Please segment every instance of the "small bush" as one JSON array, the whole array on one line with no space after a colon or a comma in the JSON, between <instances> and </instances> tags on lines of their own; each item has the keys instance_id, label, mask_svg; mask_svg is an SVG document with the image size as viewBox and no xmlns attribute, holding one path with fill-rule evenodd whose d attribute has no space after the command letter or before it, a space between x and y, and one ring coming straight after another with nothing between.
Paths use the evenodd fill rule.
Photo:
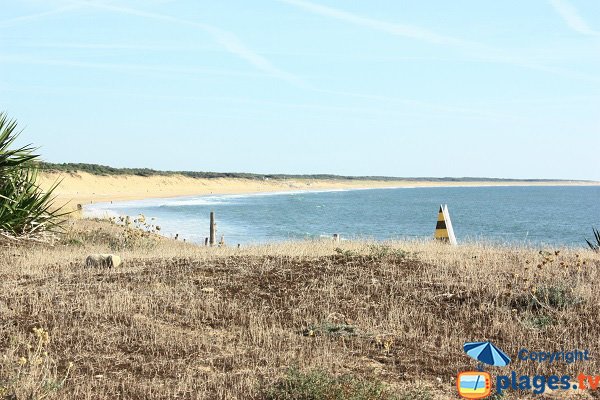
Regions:
<instances>
[{"instance_id":1,"label":"small bush","mask_svg":"<svg viewBox=\"0 0 600 400\"><path fill-rule=\"evenodd\" d=\"M554 324L554 319L550 316L545 314L541 314L543 315L533 316L527 320L527 323L532 327L539 330L543 330L550 326Z\"/></svg>"},{"instance_id":2,"label":"small bush","mask_svg":"<svg viewBox=\"0 0 600 400\"><path fill-rule=\"evenodd\" d=\"M370 245L367 249L368 251L365 256L375 259L392 258L403 259L415 257L413 253L406 251L402 249L396 249L388 245L377 244L375 245ZM338 254L347 258L352 258L361 256L361 254L355 251L349 250L345 250L338 247L334 251Z\"/></svg>"},{"instance_id":3,"label":"small bush","mask_svg":"<svg viewBox=\"0 0 600 400\"><path fill-rule=\"evenodd\" d=\"M109 246L112 251L118 251L126 249L130 250L144 248L150 249L156 246L161 237L157 234L160 232L160 227L146 221L145 215L140 215L132 220L129 216L116 218L110 220L122 228L118 235L112 237L109 241Z\"/></svg>"},{"instance_id":4,"label":"small bush","mask_svg":"<svg viewBox=\"0 0 600 400\"><path fill-rule=\"evenodd\" d=\"M324 371L313 371L304 373L295 368L291 368L288 372L286 376L265 391L265 400L399 400L399 398L391 394L385 385L381 382L370 380L364 380L348 375L334 376ZM416 397L410 397L412 400Z\"/></svg>"},{"instance_id":5,"label":"small bush","mask_svg":"<svg viewBox=\"0 0 600 400\"><path fill-rule=\"evenodd\" d=\"M83 247L85 244L81 239L77 238L66 238L61 241L64 245L76 247Z\"/></svg>"},{"instance_id":6,"label":"small bush","mask_svg":"<svg viewBox=\"0 0 600 400\"><path fill-rule=\"evenodd\" d=\"M558 286L546 286L544 287L536 288L530 293L523 294L515 298L512 303L512 307L524 311L524 310L535 311L545 309L553 309L558 310L563 309L581 304L584 301L574 295L572 289Z\"/></svg>"},{"instance_id":7,"label":"small bush","mask_svg":"<svg viewBox=\"0 0 600 400\"><path fill-rule=\"evenodd\" d=\"M370 245L369 248L369 256L376 258L384 258L389 257L398 258L402 259L411 257L413 255L409 252L401 249L395 249L388 245Z\"/></svg>"},{"instance_id":8,"label":"small bush","mask_svg":"<svg viewBox=\"0 0 600 400\"><path fill-rule=\"evenodd\" d=\"M555 286L548 286L537 289L534 294L536 300L543 305L556 309L562 309L582 303L581 300L574 296L571 289Z\"/></svg>"},{"instance_id":9,"label":"small bush","mask_svg":"<svg viewBox=\"0 0 600 400\"><path fill-rule=\"evenodd\" d=\"M359 256L359 254L357 252L349 250L344 250L338 247L334 251L338 254L347 258L350 258Z\"/></svg>"},{"instance_id":10,"label":"small bush","mask_svg":"<svg viewBox=\"0 0 600 400\"><path fill-rule=\"evenodd\" d=\"M10 357L4 356L5 362L0 368L0 399L40 399L47 398L63 388L67 380L73 363L68 364L65 374L59 377L56 363L48 353L49 335L47 331L41 328L34 328L31 340L23 346L22 355Z\"/></svg>"}]
</instances>

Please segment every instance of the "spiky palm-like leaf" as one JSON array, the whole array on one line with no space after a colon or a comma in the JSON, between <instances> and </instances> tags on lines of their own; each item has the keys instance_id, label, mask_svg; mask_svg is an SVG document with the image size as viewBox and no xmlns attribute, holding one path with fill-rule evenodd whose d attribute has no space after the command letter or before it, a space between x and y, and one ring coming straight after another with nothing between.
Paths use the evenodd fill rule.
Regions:
<instances>
[{"instance_id":1,"label":"spiky palm-like leaf","mask_svg":"<svg viewBox=\"0 0 600 400\"><path fill-rule=\"evenodd\" d=\"M24 168L12 172L10 178L4 181L0 189L0 193L9 200L0 201L0 230L15 236L30 235L35 235L45 231L52 231L59 227L62 222L61 216L69 214L61 211L62 207L57 209L53 207L54 196L52 194L59 182L55 183L46 193L36 184L37 172L36 168Z\"/></svg>"},{"instance_id":2,"label":"spiky palm-like leaf","mask_svg":"<svg viewBox=\"0 0 600 400\"><path fill-rule=\"evenodd\" d=\"M593 228L594 238L596 242L597 243L592 243L592 242L586 239L586 241L589 247L593 250L597 252L600 252L600 231L594 228Z\"/></svg>"},{"instance_id":3,"label":"spiky palm-like leaf","mask_svg":"<svg viewBox=\"0 0 600 400\"><path fill-rule=\"evenodd\" d=\"M38 155L33 153L36 150L30 144L16 149L10 149L20 132L16 132L17 122L13 120L9 120L6 114L0 111L0 178L4 178L6 174L8 174L12 168L18 168L39 157Z\"/></svg>"},{"instance_id":4,"label":"spiky palm-like leaf","mask_svg":"<svg viewBox=\"0 0 600 400\"><path fill-rule=\"evenodd\" d=\"M27 145L13 149L12 148L19 133L16 131L17 123L13 120L8 119L5 113L0 113L0 233L14 237L23 236L35 236L47 231L53 231L61 225L61 217L67 214L59 208L54 207L54 200L53 193L59 183L58 182L45 192L37 184L37 161L39 157L31 145Z\"/></svg>"}]
</instances>

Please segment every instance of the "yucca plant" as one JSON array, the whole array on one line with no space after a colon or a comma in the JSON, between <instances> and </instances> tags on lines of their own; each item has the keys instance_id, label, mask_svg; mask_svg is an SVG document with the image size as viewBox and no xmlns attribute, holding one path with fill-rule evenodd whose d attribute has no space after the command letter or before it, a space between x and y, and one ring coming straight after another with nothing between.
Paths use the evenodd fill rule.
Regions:
<instances>
[{"instance_id":1,"label":"yucca plant","mask_svg":"<svg viewBox=\"0 0 600 400\"><path fill-rule=\"evenodd\" d=\"M5 178L13 169L25 166L30 161L34 160L40 156L34 153L35 149L30 145L23 146L16 149L10 149L20 132L16 132L17 122L14 120L9 120L7 116L4 112L0 112L0 178Z\"/></svg>"},{"instance_id":2,"label":"yucca plant","mask_svg":"<svg viewBox=\"0 0 600 400\"><path fill-rule=\"evenodd\" d=\"M0 233L4 237L36 237L45 232L54 232L62 222L61 217L67 214L61 211L62 207L55 207L53 193L57 186L58 182L45 192L37 185L37 161L40 156L34 153L36 149L29 145L12 148L20 132L16 132L17 122L9 119L5 113L0 113Z\"/></svg>"},{"instance_id":3,"label":"yucca plant","mask_svg":"<svg viewBox=\"0 0 600 400\"><path fill-rule=\"evenodd\" d=\"M586 239L586 241L588 245L593 251L600 252L600 231L594 228L591 229L593 229L594 237L596 243L592 243L592 242Z\"/></svg>"}]
</instances>

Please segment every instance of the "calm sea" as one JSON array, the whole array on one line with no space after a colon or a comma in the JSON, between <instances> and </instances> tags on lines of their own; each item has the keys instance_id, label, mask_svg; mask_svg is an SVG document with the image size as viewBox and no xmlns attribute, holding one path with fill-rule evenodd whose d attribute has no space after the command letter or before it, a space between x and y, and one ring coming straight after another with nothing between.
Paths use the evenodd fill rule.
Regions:
<instances>
[{"instance_id":1,"label":"calm sea","mask_svg":"<svg viewBox=\"0 0 600 400\"><path fill-rule=\"evenodd\" d=\"M215 211L218 227L218 237L224 234L227 244L242 244L310 238L330 237L336 232L346 239L366 238L380 240L407 238L426 238L432 236L436 223L439 204L447 203L458 242L482 240L498 243L541 245L585 246L585 238L592 239L592 227L600 228L600 186L578 187L450 187L379 189L265 194L204 196L93 204L85 207L87 216L144 214L148 219L154 217L163 234L195 242L203 242L208 233L210 211Z\"/></svg>"}]
</instances>

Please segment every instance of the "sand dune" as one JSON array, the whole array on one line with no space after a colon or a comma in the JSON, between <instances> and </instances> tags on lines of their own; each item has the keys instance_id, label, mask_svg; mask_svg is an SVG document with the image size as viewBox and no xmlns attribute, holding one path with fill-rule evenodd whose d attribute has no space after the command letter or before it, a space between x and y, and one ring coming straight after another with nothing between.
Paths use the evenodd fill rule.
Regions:
<instances>
[{"instance_id":1,"label":"sand dune","mask_svg":"<svg viewBox=\"0 0 600 400\"><path fill-rule=\"evenodd\" d=\"M94 175L84 172L76 173L42 173L38 181L43 188L48 188L58 180L62 180L56 192L58 203L68 202L70 208L75 208L77 204L87 204L101 202L198 195L221 194L237 194L309 190L400 187L429 186L454 186L519 185L572 185L595 184L575 181L511 182L450 182L408 181L404 180L392 181L289 179L273 179L267 180L232 178L193 178L180 175L146 177L129 175L120 175L108 176Z\"/></svg>"}]
</instances>

